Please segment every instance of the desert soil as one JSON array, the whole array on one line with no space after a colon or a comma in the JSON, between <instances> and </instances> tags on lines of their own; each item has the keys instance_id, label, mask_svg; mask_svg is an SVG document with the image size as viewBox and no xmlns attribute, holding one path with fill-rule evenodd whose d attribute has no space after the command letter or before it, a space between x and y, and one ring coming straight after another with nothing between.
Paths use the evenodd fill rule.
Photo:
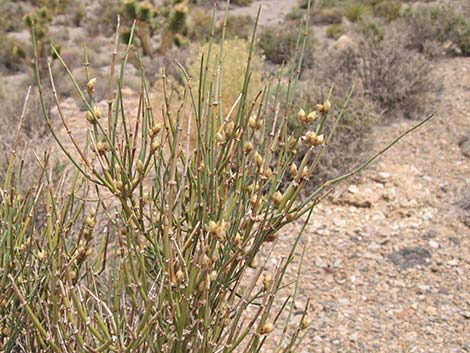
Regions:
<instances>
[{"instance_id":1,"label":"desert soil","mask_svg":"<svg viewBox=\"0 0 470 353\"><path fill-rule=\"evenodd\" d=\"M458 144L462 137L470 131L470 58L449 58L437 63L435 72L442 84L433 120L396 146L352 185L340 187L331 199L318 206L314 212L302 238L307 247L300 285L299 308L310 298L312 326L299 352L470 352L470 177L470 160L462 154ZM393 137L412 126L416 121L398 120L377 131L377 150ZM277 263L290 246L301 224L297 224L285 229L271 262ZM467 209L461 207L466 201Z\"/></svg>"},{"instance_id":2,"label":"desert soil","mask_svg":"<svg viewBox=\"0 0 470 353\"><path fill-rule=\"evenodd\" d=\"M285 15L289 13L294 6L298 4L298 0L257 0L252 2L249 6L241 7L234 7L230 9L230 15L236 16L241 15L247 15L255 17L260 7L261 9L259 20L259 24L263 26L274 26L283 22ZM217 14L222 17L225 11L219 10Z\"/></svg>"}]
</instances>

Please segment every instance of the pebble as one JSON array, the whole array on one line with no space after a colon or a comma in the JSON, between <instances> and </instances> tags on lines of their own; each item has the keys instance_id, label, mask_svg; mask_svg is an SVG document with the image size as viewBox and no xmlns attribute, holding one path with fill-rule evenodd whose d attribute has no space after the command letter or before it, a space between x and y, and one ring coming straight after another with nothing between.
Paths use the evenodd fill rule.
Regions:
<instances>
[{"instance_id":1,"label":"pebble","mask_svg":"<svg viewBox=\"0 0 470 353\"><path fill-rule=\"evenodd\" d=\"M355 185L352 185L348 187L348 191L353 194L357 194L359 192L359 188Z\"/></svg>"},{"instance_id":2,"label":"pebble","mask_svg":"<svg viewBox=\"0 0 470 353\"><path fill-rule=\"evenodd\" d=\"M317 259L315 261L315 265L318 267L323 268L327 267L327 263L319 257L317 257Z\"/></svg>"},{"instance_id":3,"label":"pebble","mask_svg":"<svg viewBox=\"0 0 470 353\"><path fill-rule=\"evenodd\" d=\"M439 248L440 244L437 242L433 240L430 240L429 243L430 247L435 249Z\"/></svg>"},{"instance_id":4,"label":"pebble","mask_svg":"<svg viewBox=\"0 0 470 353\"><path fill-rule=\"evenodd\" d=\"M466 319L470 319L470 311L465 311L461 312L461 315Z\"/></svg>"},{"instance_id":5,"label":"pebble","mask_svg":"<svg viewBox=\"0 0 470 353\"><path fill-rule=\"evenodd\" d=\"M383 184L390 180L391 175L389 173L383 172L379 172L374 178L374 180L378 182Z\"/></svg>"}]
</instances>

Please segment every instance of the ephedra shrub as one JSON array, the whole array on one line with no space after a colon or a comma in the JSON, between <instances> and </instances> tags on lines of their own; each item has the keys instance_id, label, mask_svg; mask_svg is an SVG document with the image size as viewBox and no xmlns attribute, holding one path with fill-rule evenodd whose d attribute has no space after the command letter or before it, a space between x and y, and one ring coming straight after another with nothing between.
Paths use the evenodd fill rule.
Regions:
<instances>
[{"instance_id":1,"label":"ephedra shrub","mask_svg":"<svg viewBox=\"0 0 470 353\"><path fill-rule=\"evenodd\" d=\"M280 303L277 293L285 285L284 277L300 239L269 274L265 266L270 252L279 240L279 230L310 212L333 185L366 166L383 151L348 174L326 182L302 201L297 198L312 174L334 130L323 131L324 123L329 118L331 101L319 102L317 114L300 114L306 129L303 139L294 139L287 128L288 115L298 113L292 103L302 52L288 76L291 83L285 95L269 84L252 99L247 96L250 84L250 60L246 65L241 93L225 115L219 77L208 77L204 62L210 59L211 47L203 58L197 87L192 87L190 77L186 76L185 92L177 109L172 110L172 97L163 71L161 88L165 98L161 107L163 120L157 121L151 108L147 85L144 79L136 110L130 114L121 86L126 76L125 69L132 42L132 30L129 45L123 56L121 70L113 72L118 55L113 55L110 74L107 111L100 110L93 96L97 86L103 84L90 77L86 86L82 88L68 72L86 112L82 119L87 125L87 141L77 141L76 135L84 128L70 124L60 107L53 76L41 77L36 54L36 75L41 97L45 91L54 91L61 128L52 122L47 110L43 110L45 120L58 144L70 162L68 173L54 183L46 160L40 161L43 168L35 184L25 190L20 187L21 163L16 164L14 152L0 190L0 344L5 351L62 352L260 352L277 329L291 333L274 342L282 352L296 352L309 326L308 301L300 316L287 315L287 320L281 321L280 310L293 311L297 284L293 285L293 295ZM292 164L300 144L306 144L308 149L299 165ZM48 210L44 218L34 217L41 206ZM194 144L187 143L194 128L198 135ZM285 190L280 189L287 173L291 181ZM278 113L281 104L287 108L282 116ZM66 69L68 65L56 54ZM216 65L231 65L222 61Z\"/></svg>"}]
</instances>

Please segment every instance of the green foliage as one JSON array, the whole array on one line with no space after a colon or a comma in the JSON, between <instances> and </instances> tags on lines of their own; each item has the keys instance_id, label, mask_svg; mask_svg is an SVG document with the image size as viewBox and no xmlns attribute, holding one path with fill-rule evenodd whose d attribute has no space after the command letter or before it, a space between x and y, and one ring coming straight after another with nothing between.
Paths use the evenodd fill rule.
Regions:
<instances>
[{"instance_id":1,"label":"green foliage","mask_svg":"<svg viewBox=\"0 0 470 353\"><path fill-rule=\"evenodd\" d=\"M383 40L385 35L385 31L377 21L369 20L364 20L366 21L361 21L358 26L358 31L365 36L375 41L379 42Z\"/></svg>"},{"instance_id":2,"label":"green foliage","mask_svg":"<svg viewBox=\"0 0 470 353\"><path fill-rule=\"evenodd\" d=\"M297 21L301 19L303 17L304 13L303 9L302 8L298 6L294 6L285 16L285 20L288 21Z\"/></svg>"},{"instance_id":3,"label":"green foliage","mask_svg":"<svg viewBox=\"0 0 470 353\"><path fill-rule=\"evenodd\" d=\"M37 53L38 57L42 59L42 65L41 70L46 73L47 69L47 65L46 61L50 53L50 49L49 42L50 39L49 26L51 23L53 18L49 11L47 7L42 7L38 9L25 15L23 19L25 23L29 29L31 33L31 38L33 38L32 34L34 30L34 36L37 41L37 46L38 48Z\"/></svg>"},{"instance_id":4,"label":"green foliage","mask_svg":"<svg viewBox=\"0 0 470 353\"><path fill-rule=\"evenodd\" d=\"M470 20L463 17L460 17L457 25L454 31L453 35L455 44L457 45L461 52L465 56L470 56Z\"/></svg>"},{"instance_id":5,"label":"green foliage","mask_svg":"<svg viewBox=\"0 0 470 353\"><path fill-rule=\"evenodd\" d=\"M24 16L24 21L28 28L32 28L34 26L35 31L35 35L38 40L43 41L47 40L49 33L49 26L52 21L52 17L47 8L42 6L41 8L29 13Z\"/></svg>"},{"instance_id":6,"label":"green foliage","mask_svg":"<svg viewBox=\"0 0 470 353\"><path fill-rule=\"evenodd\" d=\"M262 352L267 338L274 339L273 328L285 329L287 336L276 343L286 350L299 345L309 324L307 302L299 317L293 315L298 289L284 278L300 243L298 237L279 265L267 271L269 254L281 228L309 213L322 193L336 181L321 187L310 200L300 200L299 196L325 146L320 138L306 141L310 150L299 173L290 176L291 181L284 193L281 184L297 151L288 131L286 119L278 117L270 97L275 94L281 102L291 103L297 80L293 74L287 96L273 90L256 98L249 93L254 75L249 67L256 68L256 56L244 41L227 43L227 55L217 52L215 43L206 58L209 68L218 64L244 68L240 76L245 77L231 116L223 116L220 93L233 77L220 76L204 68L197 73L199 84L192 88L189 80L185 78L184 93L175 110L171 102L174 97L164 76L161 81L164 98L161 112L152 110L146 82L142 82L137 106L121 90L130 46L119 56L124 64L118 80L109 77L116 98L110 102L110 114L101 113L96 93L97 86L108 84L91 78L84 86L69 75L78 95L77 102L84 105L83 121L66 128L68 136L51 123L50 111L42 103L44 119L54 134L57 144L66 153L69 166L64 169L45 159L40 161L40 174L28 190L21 186L22 164L11 154L0 188L2 200L0 207L0 343L6 351L13 351L19 345L26 351L71 352L102 351L184 353L248 350ZM275 304L281 290L293 292L280 308ZM83 123L88 124L86 139L76 144L75 136L83 130ZM189 130L197 134L195 144L187 144ZM58 181L49 173L67 170ZM237 55L228 54L233 46ZM63 116L64 129L69 119ZM38 74L38 86L44 87ZM41 104L45 92L40 90ZM279 314L288 310L287 318Z\"/></svg>"},{"instance_id":7,"label":"green foliage","mask_svg":"<svg viewBox=\"0 0 470 353\"><path fill-rule=\"evenodd\" d=\"M245 6L252 5L250 4L254 1L252 0L232 0L231 3L235 5L241 6Z\"/></svg>"},{"instance_id":8,"label":"green foliage","mask_svg":"<svg viewBox=\"0 0 470 353\"><path fill-rule=\"evenodd\" d=\"M362 170L383 152L378 153L352 171L321 183L302 200L301 195L325 154L344 113L342 100L330 92L308 103L319 103L316 118L301 116L302 129L292 130L289 123L297 114L296 100L299 86L297 67L287 65L288 77L281 84L277 81L261 88L261 59L253 50L254 44L239 39L226 42L222 48L212 41L202 48L196 62L188 71L191 77L185 75L181 96L174 91L164 73L160 82L162 97L157 109L153 109L147 81L140 81L138 98L123 93L132 42L116 56L123 70L112 71L108 81L85 70L86 81L77 80L59 53L55 53L75 91L76 102L84 109L82 118L65 116L67 109L60 109L60 100L55 100L60 120L52 116L47 94L57 79L42 73L39 60L35 64L39 100L43 121L53 135L58 149L65 153L66 166L51 159L56 151L39 159L39 170L33 181L24 186L24 163L17 149L18 133L9 129L15 150L4 159L0 180L0 346L8 353L19 349L28 352L157 352L161 353L263 352L269 339L282 351L295 352L307 334L309 301L298 309L299 275L292 282L286 275L300 249L303 226L282 260L270 267L270 255L283 227L297 221L309 220L312 210L336 184ZM103 103L98 90L109 86L114 99ZM300 274L306 248L304 244L296 271ZM295 64L304 53L303 46L297 46ZM411 129L387 146L391 147ZM195 134L194 143L190 143L191 132ZM308 32L308 22L300 32ZM279 338L275 330L286 333Z\"/></svg>"},{"instance_id":9,"label":"green foliage","mask_svg":"<svg viewBox=\"0 0 470 353\"><path fill-rule=\"evenodd\" d=\"M336 7L344 4L346 0L318 0L316 3L318 7L319 8L323 8Z\"/></svg>"},{"instance_id":10,"label":"green foliage","mask_svg":"<svg viewBox=\"0 0 470 353\"><path fill-rule=\"evenodd\" d=\"M340 24L331 24L326 30L326 36L329 38L338 39L343 33L344 35L344 29L342 25Z\"/></svg>"},{"instance_id":11,"label":"green foliage","mask_svg":"<svg viewBox=\"0 0 470 353\"><path fill-rule=\"evenodd\" d=\"M370 9L368 6L354 0L354 1L349 2L345 9L345 13L344 14L346 18L352 22L357 22L364 18L364 17L370 13Z\"/></svg>"},{"instance_id":12,"label":"green foliage","mask_svg":"<svg viewBox=\"0 0 470 353\"><path fill-rule=\"evenodd\" d=\"M158 15L156 10L151 3L147 1L127 0L122 2L120 12L124 20L124 31L130 35L132 25L135 19L136 23L135 35L137 36L144 55L151 56L154 51L151 44L151 38L159 26ZM127 36L123 36L122 40Z\"/></svg>"},{"instance_id":13,"label":"green foliage","mask_svg":"<svg viewBox=\"0 0 470 353\"><path fill-rule=\"evenodd\" d=\"M374 15L383 18L389 22L393 21L401 17L401 3L398 1L389 0L385 0L378 3L374 6L373 7L373 11Z\"/></svg>"},{"instance_id":14,"label":"green foliage","mask_svg":"<svg viewBox=\"0 0 470 353\"><path fill-rule=\"evenodd\" d=\"M294 28L282 27L267 27L259 34L259 46L268 60L276 64L280 64L288 62L295 56L300 45L302 36L300 36L298 31ZM307 40L305 48L303 67L308 68L313 65L314 46L315 46L314 40L311 35Z\"/></svg>"},{"instance_id":15,"label":"green foliage","mask_svg":"<svg viewBox=\"0 0 470 353\"><path fill-rule=\"evenodd\" d=\"M181 3L176 5L170 15L169 28L171 32L175 34L178 33L182 33L186 31L188 12L188 8L186 4L185 3Z\"/></svg>"},{"instance_id":16,"label":"green foliage","mask_svg":"<svg viewBox=\"0 0 470 353\"><path fill-rule=\"evenodd\" d=\"M180 46L187 45L188 41L184 36L188 34L188 1L175 1L172 3L164 3L161 7L157 8L147 1L125 0L121 6L121 14L125 17L127 26L126 30L127 34L123 37L128 38L130 33L130 27L134 19L137 19L135 33L145 56L152 56L156 49L152 47L152 36L160 31L162 37L161 44L158 50L162 55L169 50L173 44Z\"/></svg>"},{"instance_id":17,"label":"green foliage","mask_svg":"<svg viewBox=\"0 0 470 353\"><path fill-rule=\"evenodd\" d=\"M8 37L0 31L0 68L4 68L10 71L16 71L20 70L23 65L24 61L26 57L26 53L20 44L19 44L14 40Z\"/></svg>"}]
</instances>

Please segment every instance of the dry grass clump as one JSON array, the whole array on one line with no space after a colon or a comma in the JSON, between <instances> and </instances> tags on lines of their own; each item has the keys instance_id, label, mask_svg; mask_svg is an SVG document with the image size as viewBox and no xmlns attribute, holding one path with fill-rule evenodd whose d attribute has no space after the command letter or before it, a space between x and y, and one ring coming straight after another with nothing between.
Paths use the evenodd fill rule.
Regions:
<instances>
[{"instance_id":1,"label":"dry grass clump","mask_svg":"<svg viewBox=\"0 0 470 353\"><path fill-rule=\"evenodd\" d=\"M201 64L201 60L207 53L211 46L210 59L205 59L204 64L207 76L214 80L219 76L221 80L220 97L217 102L220 106L217 110L221 109L221 112L225 117L231 109L234 102L236 102L241 93L245 93L249 101L253 100L254 98L262 88L262 69L263 61L260 55L256 51L250 50L250 43L242 39L232 39L226 40L222 53L219 46L215 46L208 43L197 49L189 68L189 73L193 80L194 87L198 87L200 83L199 79L199 75ZM250 58L250 85L247 92L243 92L244 91L246 64ZM218 73L219 62L224 62L220 69L220 73ZM220 89L215 86L214 89Z\"/></svg>"}]
</instances>

